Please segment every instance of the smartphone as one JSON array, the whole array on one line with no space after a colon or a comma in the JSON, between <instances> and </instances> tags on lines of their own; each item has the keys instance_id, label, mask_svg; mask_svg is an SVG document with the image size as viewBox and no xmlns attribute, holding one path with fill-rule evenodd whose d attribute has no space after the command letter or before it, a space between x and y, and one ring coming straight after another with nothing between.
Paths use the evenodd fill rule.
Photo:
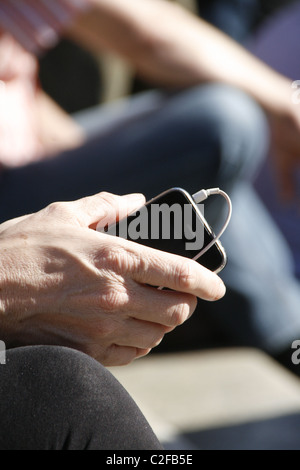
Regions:
<instances>
[{"instance_id":1,"label":"smartphone","mask_svg":"<svg viewBox=\"0 0 300 470\"><path fill-rule=\"evenodd\" d=\"M146 245L152 248L172 253L195 260L213 272L218 273L226 266L227 260L226 252L219 240L208 250L201 256L201 251L213 240L215 236L211 228L207 222L201 209L203 206L197 205L190 194L182 188L171 188L150 200L140 209L119 222L103 229L106 233L122 237L132 241Z\"/></svg>"}]
</instances>

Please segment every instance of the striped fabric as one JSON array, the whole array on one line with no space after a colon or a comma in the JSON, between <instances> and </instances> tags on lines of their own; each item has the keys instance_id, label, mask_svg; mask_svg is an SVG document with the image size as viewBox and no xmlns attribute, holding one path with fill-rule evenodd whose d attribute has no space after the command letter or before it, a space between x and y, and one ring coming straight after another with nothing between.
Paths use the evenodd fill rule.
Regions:
<instances>
[{"instance_id":1,"label":"striped fabric","mask_svg":"<svg viewBox=\"0 0 300 470\"><path fill-rule=\"evenodd\" d=\"M89 8L94 0L0 0L0 139L0 174L4 167L10 168L24 165L45 158L48 154L48 150L41 140L40 135L40 126L36 99L38 62L36 56L41 55L43 51L55 45L64 26L71 22L75 15Z\"/></svg>"},{"instance_id":2,"label":"striped fabric","mask_svg":"<svg viewBox=\"0 0 300 470\"><path fill-rule=\"evenodd\" d=\"M91 0L0 0L0 30L10 33L28 52L36 54L56 44L61 30L76 14L90 7Z\"/></svg>"}]
</instances>

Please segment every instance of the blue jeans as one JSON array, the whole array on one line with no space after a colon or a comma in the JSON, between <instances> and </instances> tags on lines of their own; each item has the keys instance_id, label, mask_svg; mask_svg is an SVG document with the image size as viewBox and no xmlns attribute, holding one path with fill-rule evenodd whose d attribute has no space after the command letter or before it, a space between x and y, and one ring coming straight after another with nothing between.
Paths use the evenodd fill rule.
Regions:
<instances>
[{"instance_id":1,"label":"blue jeans","mask_svg":"<svg viewBox=\"0 0 300 470\"><path fill-rule=\"evenodd\" d=\"M2 176L0 219L4 220L36 210L55 200L70 200L105 190L118 194L142 191L148 198L172 186L180 186L192 193L202 188L219 186L231 194L234 205L234 215L229 228L222 239L230 261L221 275L229 288L225 299L212 305L200 301L198 311L194 316L200 323L205 317L202 312L209 311L209 320L229 338L232 343L259 347L274 354L291 343L300 330L300 288L293 276L289 253L284 242L254 192L251 182L267 150L268 142L268 129L263 112L251 99L241 92L226 86L206 85L183 91L173 92L154 91L111 105L81 113L75 117L86 129L89 135L88 142L82 148L66 152L51 160L8 171ZM206 215L214 227L224 214L222 200L215 198L212 204L207 205ZM188 334L189 322L178 330L178 336Z\"/></svg>"}]
</instances>

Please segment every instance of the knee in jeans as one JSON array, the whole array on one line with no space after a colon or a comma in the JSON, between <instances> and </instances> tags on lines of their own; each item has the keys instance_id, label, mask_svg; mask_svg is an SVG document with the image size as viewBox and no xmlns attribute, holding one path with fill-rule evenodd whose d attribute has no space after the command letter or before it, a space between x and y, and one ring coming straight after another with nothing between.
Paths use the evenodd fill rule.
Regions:
<instances>
[{"instance_id":1,"label":"knee in jeans","mask_svg":"<svg viewBox=\"0 0 300 470\"><path fill-rule=\"evenodd\" d=\"M266 156L269 142L269 133L267 120L260 106L256 103L247 95L241 91L227 86L217 86L210 92L214 95L211 99L212 112L219 144L221 158L220 165L220 171L229 179L240 177L250 178L257 170Z\"/></svg>"},{"instance_id":2,"label":"knee in jeans","mask_svg":"<svg viewBox=\"0 0 300 470\"><path fill-rule=\"evenodd\" d=\"M183 118L185 122L185 128L189 127L195 134L193 138L196 143L199 139L199 147L207 142L207 148L211 148L210 157L214 156L217 160L220 176L225 180L230 180L236 177L244 176L248 177L256 171L266 155L269 142L269 134L267 120L264 113L258 104L242 91L229 86L221 85L206 85L193 88L186 92L186 100L182 107ZM200 139L201 134L205 136L204 141Z\"/></svg>"}]
</instances>

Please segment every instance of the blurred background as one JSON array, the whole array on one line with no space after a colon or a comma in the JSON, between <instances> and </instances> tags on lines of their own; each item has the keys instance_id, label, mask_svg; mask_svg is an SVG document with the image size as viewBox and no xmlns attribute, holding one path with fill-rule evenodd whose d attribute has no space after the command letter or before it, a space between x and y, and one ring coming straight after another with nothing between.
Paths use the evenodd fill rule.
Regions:
<instances>
[{"instance_id":1,"label":"blurred background","mask_svg":"<svg viewBox=\"0 0 300 470\"><path fill-rule=\"evenodd\" d=\"M122 96L135 93L148 88L148 84L138 79L133 70L129 69L128 65L111 55L103 54L96 56L74 43L63 39L58 45L44 56L40 61L40 80L43 87L67 112L72 113L104 102L108 102ZM169 0L180 4L209 21L241 42L245 42L263 23L269 16L297 0L177 0Z\"/></svg>"},{"instance_id":2,"label":"blurred background","mask_svg":"<svg viewBox=\"0 0 300 470\"><path fill-rule=\"evenodd\" d=\"M211 335L208 319L205 330L190 332L185 342L180 340L181 330L172 339L165 342L146 358L140 360L125 368L115 368L111 370L135 399L164 445L169 449L300 449L300 379L260 351L246 348L233 347L214 329ZM93 55L70 41L63 40L40 60L40 79L42 87L70 114L148 89L149 85L137 77L134 70L114 56L107 54ZM243 44L247 43L271 16L297 0L176 0L185 7L195 12Z\"/></svg>"}]
</instances>

